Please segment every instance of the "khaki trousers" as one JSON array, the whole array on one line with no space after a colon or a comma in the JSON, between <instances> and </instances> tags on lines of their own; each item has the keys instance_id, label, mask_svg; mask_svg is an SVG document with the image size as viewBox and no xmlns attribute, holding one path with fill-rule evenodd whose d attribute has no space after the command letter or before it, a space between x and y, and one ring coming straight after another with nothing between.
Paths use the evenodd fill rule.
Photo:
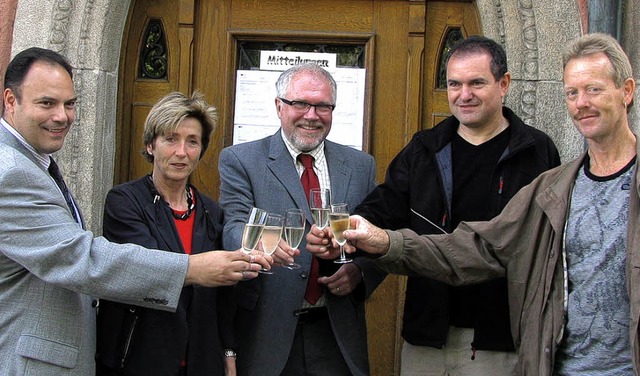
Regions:
<instances>
[{"instance_id":1,"label":"khaki trousers","mask_svg":"<svg viewBox=\"0 0 640 376\"><path fill-rule=\"evenodd\" d=\"M401 357L401 376L509 376L516 375L517 356L515 352L483 351L478 349L475 354L475 359L471 360L474 329L450 327L446 346L442 349L425 346L415 346L404 341Z\"/></svg>"}]
</instances>

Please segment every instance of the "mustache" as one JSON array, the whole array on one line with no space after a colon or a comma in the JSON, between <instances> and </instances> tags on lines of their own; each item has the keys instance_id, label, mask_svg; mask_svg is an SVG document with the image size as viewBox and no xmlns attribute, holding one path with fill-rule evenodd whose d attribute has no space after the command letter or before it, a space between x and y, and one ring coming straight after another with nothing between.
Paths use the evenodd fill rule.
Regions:
<instances>
[{"instance_id":1,"label":"mustache","mask_svg":"<svg viewBox=\"0 0 640 376\"><path fill-rule=\"evenodd\" d=\"M595 116L599 116L601 112L597 111L583 110L578 110L578 111L573 117L574 120L580 120L586 117Z\"/></svg>"},{"instance_id":2,"label":"mustache","mask_svg":"<svg viewBox=\"0 0 640 376\"><path fill-rule=\"evenodd\" d=\"M311 127L322 128L324 125L320 122L301 121L296 124L297 126L306 127Z\"/></svg>"},{"instance_id":3,"label":"mustache","mask_svg":"<svg viewBox=\"0 0 640 376\"><path fill-rule=\"evenodd\" d=\"M457 100L454 104L457 106L466 106L464 105L470 106L468 105L473 106L481 104L479 103L481 102L474 99L472 99L467 101L461 100Z\"/></svg>"}]
</instances>

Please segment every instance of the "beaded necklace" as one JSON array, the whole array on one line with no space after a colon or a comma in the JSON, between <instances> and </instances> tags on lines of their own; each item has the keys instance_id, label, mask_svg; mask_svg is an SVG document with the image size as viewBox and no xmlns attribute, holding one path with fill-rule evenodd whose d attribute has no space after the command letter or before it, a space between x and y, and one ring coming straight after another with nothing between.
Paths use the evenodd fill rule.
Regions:
<instances>
[{"instance_id":1,"label":"beaded necklace","mask_svg":"<svg viewBox=\"0 0 640 376\"><path fill-rule=\"evenodd\" d=\"M191 214L194 208L192 192L188 185L186 185L185 188L186 192L187 206L187 211L181 214L177 214L174 210L172 210L172 214L176 219L181 220L186 220Z\"/></svg>"}]
</instances>

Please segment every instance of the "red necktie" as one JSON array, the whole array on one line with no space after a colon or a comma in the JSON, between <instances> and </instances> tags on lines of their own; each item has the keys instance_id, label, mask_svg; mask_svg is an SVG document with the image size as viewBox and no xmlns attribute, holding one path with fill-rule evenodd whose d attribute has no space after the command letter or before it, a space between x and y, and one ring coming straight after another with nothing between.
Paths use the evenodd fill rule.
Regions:
<instances>
[{"instance_id":1,"label":"red necktie","mask_svg":"<svg viewBox=\"0 0 640 376\"><path fill-rule=\"evenodd\" d=\"M308 201L309 199L309 190L315 188L320 188L318 177L313 169L313 164L314 158L308 154L299 154L298 158L304 167L304 170L301 176L301 182ZM319 263L316 257L312 257L312 262L309 274L309 279L305 294L305 300L312 305L314 305L322 295L322 285L316 281L319 277Z\"/></svg>"}]
</instances>

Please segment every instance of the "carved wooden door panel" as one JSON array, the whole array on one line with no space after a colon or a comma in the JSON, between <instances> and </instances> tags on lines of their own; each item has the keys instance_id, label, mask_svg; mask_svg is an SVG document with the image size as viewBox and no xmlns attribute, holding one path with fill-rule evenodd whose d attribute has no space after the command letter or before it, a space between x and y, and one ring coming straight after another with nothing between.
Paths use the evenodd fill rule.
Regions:
<instances>
[{"instance_id":1,"label":"carved wooden door panel","mask_svg":"<svg viewBox=\"0 0 640 376\"><path fill-rule=\"evenodd\" d=\"M119 183L131 180L150 172L153 167L139 154L142 149L142 132L145 119L151 107L163 96L172 91L178 90L186 93L190 91L193 33L193 0L150 0L150 1L132 1L128 22L125 27L119 73L118 112L115 183Z\"/></svg>"},{"instance_id":2,"label":"carved wooden door panel","mask_svg":"<svg viewBox=\"0 0 640 376\"><path fill-rule=\"evenodd\" d=\"M456 2L428 1L426 12L426 33L429 37L425 38L425 65L423 107L425 113L422 124L423 129L430 128L450 115L446 90L446 66L445 61L448 50L453 42L468 36L482 34L478 12L475 3L467 2Z\"/></svg>"}]
</instances>

